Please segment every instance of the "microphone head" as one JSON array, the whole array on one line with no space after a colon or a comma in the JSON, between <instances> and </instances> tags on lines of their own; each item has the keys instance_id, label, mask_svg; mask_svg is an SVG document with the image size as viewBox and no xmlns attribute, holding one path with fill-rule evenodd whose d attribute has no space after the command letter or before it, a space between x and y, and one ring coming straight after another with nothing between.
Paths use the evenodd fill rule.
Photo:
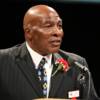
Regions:
<instances>
[{"instance_id":1,"label":"microphone head","mask_svg":"<svg viewBox=\"0 0 100 100\"><path fill-rule=\"evenodd\" d=\"M69 65L74 65L85 71L88 71L88 68L80 63L78 60L78 58L74 56L73 57L69 56L68 59Z\"/></svg>"}]
</instances>

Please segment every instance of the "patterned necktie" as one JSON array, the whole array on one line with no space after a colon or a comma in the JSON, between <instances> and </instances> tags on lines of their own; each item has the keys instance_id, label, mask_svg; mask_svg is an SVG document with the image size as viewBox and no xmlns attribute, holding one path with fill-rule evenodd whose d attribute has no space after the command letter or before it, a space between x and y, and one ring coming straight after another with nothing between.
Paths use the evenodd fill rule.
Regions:
<instances>
[{"instance_id":1,"label":"patterned necktie","mask_svg":"<svg viewBox=\"0 0 100 100\"><path fill-rule=\"evenodd\" d=\"M45 62L46 64L46 59L44 58L43 57L39 64L38 69L37 71L39 80L42 84L42 88L44 97L48 96L47 95L47 75L46 71L44 67Z\"/></svg>"}]
</instances>

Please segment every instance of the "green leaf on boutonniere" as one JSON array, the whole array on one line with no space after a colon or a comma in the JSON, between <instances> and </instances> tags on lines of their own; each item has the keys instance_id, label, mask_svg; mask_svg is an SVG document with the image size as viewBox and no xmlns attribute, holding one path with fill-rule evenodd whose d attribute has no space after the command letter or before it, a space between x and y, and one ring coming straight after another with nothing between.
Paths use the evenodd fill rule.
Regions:
<instances>
[{"instance_id":1,"label":"green leaf on boutonniere","mask_svg":"<svg viewBox=\"0 0 100 100\"><path fill-rule=\"evenodd\" d=\"M53 74L51 75L53 76L59 71L64 71L65 72L69 69L69 65L67 60L65 60L62 58L58 58L55 63L55 66L57 66L57 68Z\"/></svg>"}]
</instances>

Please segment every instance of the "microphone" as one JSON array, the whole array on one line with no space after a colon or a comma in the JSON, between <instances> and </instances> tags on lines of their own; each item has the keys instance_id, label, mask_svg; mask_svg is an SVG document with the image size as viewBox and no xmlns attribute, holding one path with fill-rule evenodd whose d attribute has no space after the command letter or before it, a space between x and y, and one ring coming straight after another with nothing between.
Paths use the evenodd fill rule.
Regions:
<instances>
[{"instance_id":1,"label":"microphone","mask_svg":"<svg viewBox=\"0 0 100 100\"><path fill-rule=\"evenodd\" d=\"M88 72L89 71L87 67L83 65L76 61L74 63L80 68L83 70Z\"/></svg>"},{"instance_id":2,"label":"microphone","mask_svg":"<svg viewBox=\"0 0 100 100\"><path fill-rule=\"evenodd\" d=\"M85 75L87 72L88 76L88 84L87 95L87 99L85 100L88 100L90 91L90 78L91 78L89 69L85 66L83 65L79 62L78 63L78 59L74 57L72 58L73 57L68 57L68 60L70 65L74 65L81 69L81 71L82 69L81 74L80 73L77 79L80 83L81 84L82 84L85 89L86 85L85 82L86 84L86 75Z\"/></svg>"},{"instance_id":3,"label":"microphone","mask_svg":"<svg viewBox=\"0 0 100 100\"><path fill-rule=\"evenodd\" d=\"M74 58L68 57L68 61L70 65L74 65L73 64L80 68L82 70L87 72L88 71L90 70L85 66L83 65L79 62L78 62L77 58Z\"/></svg>"}]
</instances>

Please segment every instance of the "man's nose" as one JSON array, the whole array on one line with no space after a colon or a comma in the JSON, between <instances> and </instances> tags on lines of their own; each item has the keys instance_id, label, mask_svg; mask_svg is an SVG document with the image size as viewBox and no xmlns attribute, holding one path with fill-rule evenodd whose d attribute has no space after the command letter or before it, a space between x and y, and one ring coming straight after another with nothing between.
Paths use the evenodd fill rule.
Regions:
<instances>
[{"instance_id":1,"label":"man's nose","mask_svg":"<svg viewBox=\"0 0 100 100\"><path fill-rule=\"evenodd\" d=\"M53 29L53 33L51 34L58 36L63 36L63 29L58 27L59 26L55 26Z\"/></svg>"}]
</instances>

